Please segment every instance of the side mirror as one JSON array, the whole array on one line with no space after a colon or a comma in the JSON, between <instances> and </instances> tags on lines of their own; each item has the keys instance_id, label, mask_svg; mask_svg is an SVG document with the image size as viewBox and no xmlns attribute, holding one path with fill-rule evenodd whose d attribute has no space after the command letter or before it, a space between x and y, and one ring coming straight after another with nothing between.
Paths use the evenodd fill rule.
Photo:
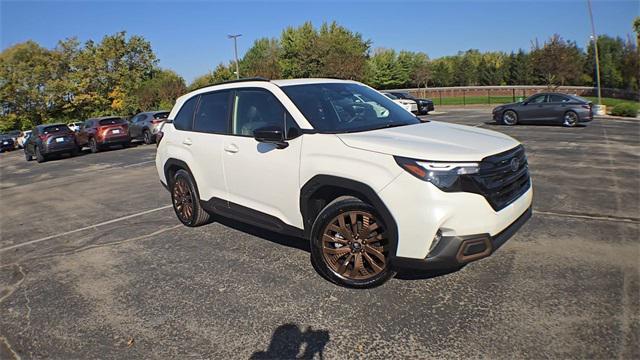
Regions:
<instances>
[{"instance_id":1,"label":"side mirror","mask_svg":"<svg viewBox=\"0 0 640 360\"><path fill-rule=\"evenodd\" d=\"M278 149L282 149L287 148L289 144L285 141L283 128L279 126L268 126L254 130L254 137L258 142L274 144Z\"/></svg>"}]
</instances>

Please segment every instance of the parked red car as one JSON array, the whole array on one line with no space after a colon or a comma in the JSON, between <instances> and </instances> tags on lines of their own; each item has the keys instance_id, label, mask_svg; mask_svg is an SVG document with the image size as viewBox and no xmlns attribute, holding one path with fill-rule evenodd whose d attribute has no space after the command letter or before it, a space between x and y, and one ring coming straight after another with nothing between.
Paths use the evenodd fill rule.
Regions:
<instances>
[{"instance_id":1,"label":"parked red car","mask_svg":"<svg viewBox=\"0 0 640 360\"><path fill-rule=\"evenodd\" d=\"M78 143L80 147L87 146L91 149L91 152L95 153L109 146L118 145L125 147L129 146L131 141L128 130L128 125L127 121L119 117L105 117L89 119L85 121L76 135Z\"/></svg>"}]
</instances>

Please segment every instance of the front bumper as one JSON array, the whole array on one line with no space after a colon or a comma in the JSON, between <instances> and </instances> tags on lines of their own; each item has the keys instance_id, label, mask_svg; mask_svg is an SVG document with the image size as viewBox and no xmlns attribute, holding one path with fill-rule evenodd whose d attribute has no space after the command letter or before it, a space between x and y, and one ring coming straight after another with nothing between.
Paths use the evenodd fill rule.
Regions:
<instances>
[{"instance_id":1,"label":"front bumper","mask_svg":"<svg viewBox=\"0 0 640 360\"><path fill-rule=\"evenodd\" d=\"M481 234L466 236L461 236L443 237L433 250L429 254L426 258L422 259L409 258L405 257L394 257L391 262L392 266L396 269L401 270L442 270L458 268L466 264L489 256L493 253L517 232L532 216L532 209L530 206L525 212L506 228L494 236L487 234Z\"/></svg>"}]
</instances>

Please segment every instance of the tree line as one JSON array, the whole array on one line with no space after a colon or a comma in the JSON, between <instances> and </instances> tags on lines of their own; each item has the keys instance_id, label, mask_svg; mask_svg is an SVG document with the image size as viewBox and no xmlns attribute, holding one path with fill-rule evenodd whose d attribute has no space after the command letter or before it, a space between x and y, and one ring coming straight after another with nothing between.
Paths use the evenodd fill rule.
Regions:
<instances>
[{"instance_id":1,"label":"tree line","mask_svg":"<svg viewBox=\"0 0 640 360\"><path fill-rule=\"evenodd\" d=\"M318 28L307 22L300 26L285 28L279 38L263 38L256 40L239 61L241 77L259 76L269 78L331 77L358 80L380 89L398 88L489 85L594 85L594 45L592 41L584 51L575 43L555 35L541 43L533 42L530 51L504 52L482 52L473 49L432 60L424 53L372 47L372 41L334 22L324 23ZM182 77L170 70L160 68L150 43L142 37L119 32L105 37L99 42L89 41L82 43L73 38L60 41L54 49L46 49L32 41L17 44L0 52L0 131L11 129L27 129L37 124L56 121L65 122L103 115L129 116L139 111L171 108L176 98L191 89L235 78L235 63L220 63L214 70L195 79L188 87ZM598 38L602 86L637 91L640 87L640 69L638 47L640 35L633 39L614 38L604 35ZM640 19L635 19L634 27L636 34L640 34Z\"/></svg>"}]
</instances>

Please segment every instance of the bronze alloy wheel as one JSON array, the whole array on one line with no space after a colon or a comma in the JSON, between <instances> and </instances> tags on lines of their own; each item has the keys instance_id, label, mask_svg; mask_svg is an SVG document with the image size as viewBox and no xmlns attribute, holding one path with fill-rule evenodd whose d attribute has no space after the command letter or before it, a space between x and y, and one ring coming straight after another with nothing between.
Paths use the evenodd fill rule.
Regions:
<instances>
[{"instance_id":1,"label":"bronze alloy wheel","mask_svg":"<svg viewBox=\"0 0 640 360\"><path fill-rule=\"evenodd\" d=\"M333 272L342 277L353 280L364 280L369 279L381 273L387 266L387 261L388 240L385 236L384 229L376 219L374 215L368 212L355 210L342 213L331 220L325 228L322 237L322 251L325 261Z\"/></svg>"},{"instance_id":2,"label":"bronze alloy wheel","mask_svg":"<svg viewBox=\"0 0 640 360\"><path fill-rule=\"evenodd\" d=\"M174 204L177 213L180 217L183 222L190 222L192 219L194 211L193 201L193 197L188 183L184 178L177 178L175 183L173 187L173 194Z\"/></svg>"}]
</instances>

